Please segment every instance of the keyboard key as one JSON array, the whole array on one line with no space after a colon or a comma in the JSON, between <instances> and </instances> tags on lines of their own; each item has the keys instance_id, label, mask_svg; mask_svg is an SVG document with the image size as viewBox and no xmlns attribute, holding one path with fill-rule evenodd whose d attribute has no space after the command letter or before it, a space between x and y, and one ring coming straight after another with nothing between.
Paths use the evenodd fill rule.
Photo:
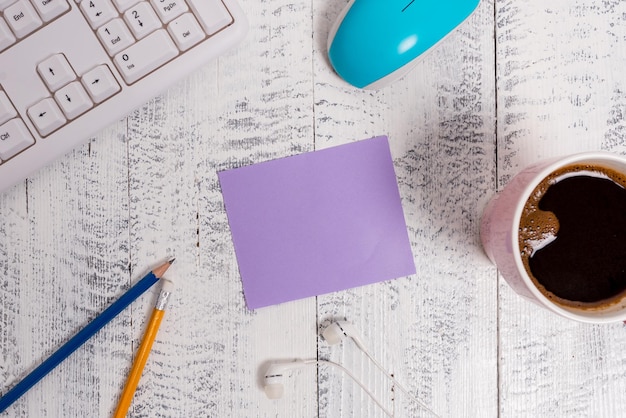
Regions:
<instances>
[{"instance_id":1,"label":"keyboard key","mask_svg":"<svg viewBox=\"0 0 626 418\"><path fill-rule=\"evenodd\" d=\"M122 19L116 18L100 27L97 32L98 36L108 52L110 56L114 56L115 54L129 46L135 42L135 39Z\"/></svg>"},{"instance_id":2,"label":"keyboard key","mask_svg":"<svg viewBox=\"0 0 626 418\"><path fill-rule=\"evenodd\" d=\"M66 120L57 104L53 98L46 98L28 109L28 114L31 120L34 124L42 137L49 134L66 123Z\"/></svg>"},{"instance_id":3,"label":"keyboard key","mask_svg":"<svg viewBox=\"0 0 626 418\"><path fill-rule=\"evenodd\" d=\"M4 10L6 8L10 5L16 1L14 0L0 0L0 11Z\"/></svg>"},{"instance_id":4,"label":"keyboard key","mask_svg":"<svg viewBox=\"0 0 626 418\"><path fill-rule=\"evenodd\" d=\"M5 9L3 13L8 25L10 26L17 38L23 38L41 26L42 22L34 8L28 0L20 0Z\"/></svg>"},{"instance_id":5,"label":"keyboard key","mask_svg":"<svg viewBox=\"0 0 626 418\"><path fill-rule=\"evenodd\" d=\"M208 35L212 35L232 23L233 19L221 0L189 0L190 6L194 11L202 26Z\"/></svg>"},{"instance_id":6,"label":"keyboard key","mask_svg":"<svg viewBox=\"0 0 626 418\"><path fill-rule=\"evenodd\" d=\"M141 39L162 26L162 24L152 7L146 2L141 2L124 13L124 19L137 39Z\"/></svg>"},{"instance_id":7,"label":"keyboard key","mask_svg":"<svg viewBox=\"0 0 626 418\"><path fill-rule=\"evenodd\" d=\"M33 144L36 143L21 119L13 119L0 126L0 160L6 160Z\"/></svg>"},{"instance_id":8,"label":"keyboard key","mask_svg":"<svg viewBox=\"0 0 626 418\"><path fill-rule=\"evenodd\" d=\"M94 30L118 15L118 14L110 0L84 0L80 2L80 7L90 24Z\"/></svg>"},{"instance_id":9,"label":"keyboard key","mask_svg":"<svg viewBox=\"0 0 626 418\"><path fill-rule=\"evenodd\" d=\"M167 62L178 54L178 50L170 37L164 29L160 29L121 52L114 57L114 62L124 78L127 84L131 84Z\"/></svg>"},{"instance_id":10,"label":"keyboard key","mask_svg":"<svg viewBox=\"0 0 626 418\"><path fill-rule=\"evenodd\" d=\"M59 16L69 10L69 5L67 0L33 0L34 5L44 22L48 22Z\"/></svg>"},{"instance_id":11,"label":"keyboard key","mask_svg":"<svg viewBox=\"0 0 626 418\"><path fill-rule=\"evenodd\" d=\"M8 98L5 92L0 91L0 125L11 119L17 116L17 113L14 107Z\"/></svg>"},{"instance_id":12,"label":"keyboard key","mask_svg":"<svg viewBox=\"0 0 626 418\"><path fill-rule=\"evenodd\" d=\"M16 41L15 37L9 28L6 22L0 16L0 51L5 49Z\"/></svg>"},{"instance_id":13,"label":"keyboard key","mask_svg":"<svg viewBox=\"0 0 626 418\"><path fill-rule=\"evenodd\" d=\"M139 0L113 0L113 3L117 9L118 10L122 13L134 6L135 4L139 3Z\"/></svg>"},{"instance_id":14,"label":"keyboard key","mask_svg":"<svg viewBox=\"0 0 626 418\"><path fill-rule=\"evenodd\" d=\"M38 72L51 92L55 91L72 81L76 79L76 75L67 60L63 54L56 54L40 63L37 67Z\"/></svg>"},{"instance_id":15,"label":"keyboard key","mask_svg":"<svg viewBox=\"0 0 626 418\"><path fill-rule=\"evenodd\" d=\"M119 85L110 70L106 65L101 65L83 75L81 80L84 86L95 103L99 103L110 97L116 93L121 89Z\"/></svg>"},{"instance_id":16,"label":"keyboard key","mask_svg":"<svg viewBox=\"0 0 626 418\"><path fill-rule=\"evenodd\" d=\"M205 34L195 18L191 13L186 13L172 22L168 26L168 31L181 51L185 51L205 38Z\"/></svg>"},{"instance_id":17,"label":"keyboard key","mask_svg":"<svg viewBox=\"0 0 626 418\"><path fill-rule=\"evenodd\" d=\"M56 92L54 96L57 102L61 108L67 119L73 119L86 111L92 107L93 107L93 103L87 94L80 82L76 81L69 84Z\"/></svg>"},{"instance_id":18,"label":"keyboard key","mask_svg":"<svg viewBox=\"0 0 626 418\"><path fill-rule=\"evenodd\" d=\"M188 6L184 0L151 0L152 5L156 11L160 18L164 23L168 23L177 17L188 11Z\"/></svg>"}]
</instances>

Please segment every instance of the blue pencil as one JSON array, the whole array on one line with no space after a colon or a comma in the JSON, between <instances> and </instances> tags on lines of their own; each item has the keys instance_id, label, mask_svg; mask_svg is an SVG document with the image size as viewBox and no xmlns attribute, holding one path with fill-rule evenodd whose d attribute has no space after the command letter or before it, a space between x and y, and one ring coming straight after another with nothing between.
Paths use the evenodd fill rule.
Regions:
<instances>
[{"instance_id":1,"label":"blue pencil","mask_svg":"<svg viewBox=\"0 0 626 418\"><path fill-rule=\"evenodd\" d=\"M129 305L157 282L174 261L173 258L148 274L133 286L116 301L62 346L34 370L4 395L0 399L0 414L4 411L58 365L120 313Z\"/></svg>"}]
</instances>

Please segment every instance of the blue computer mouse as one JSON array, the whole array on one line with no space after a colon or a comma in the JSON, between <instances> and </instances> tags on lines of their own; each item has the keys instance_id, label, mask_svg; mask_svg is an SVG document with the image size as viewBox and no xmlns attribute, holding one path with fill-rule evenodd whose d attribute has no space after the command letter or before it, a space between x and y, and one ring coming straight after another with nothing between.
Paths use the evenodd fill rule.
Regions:
<instances>
[{"instance_id":1,"label":"blue computer mouse","mask_svg":"<svg viewBox=\"0 0 626 418\"><path fill-rule=\"evenodd\" d=\"M380 88L403 76L417 63L424 53L432 48L471 15L481 0L351 0L342 12L330 32L328 42L328 53L331 64L339 75L350 84L360 88Z\"/></svg>"}]
</instances>

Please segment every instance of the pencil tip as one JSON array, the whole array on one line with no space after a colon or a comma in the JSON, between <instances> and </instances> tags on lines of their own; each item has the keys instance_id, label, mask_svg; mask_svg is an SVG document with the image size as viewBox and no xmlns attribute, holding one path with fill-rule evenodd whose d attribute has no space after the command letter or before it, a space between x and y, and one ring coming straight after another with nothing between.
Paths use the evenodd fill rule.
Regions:
<instances>
[{"instance_id":1,"label":"pencil tip","mask_svg":"<svg viewBox=\"0 0 626 418\"><path fill-rule=\"evenodd\" d=\"M154 270L153 271L154 274L159 278L167 271L172 264L174 262L175 258L171 258L171 259L161 265Z\"/></svg>"}]
</instances>

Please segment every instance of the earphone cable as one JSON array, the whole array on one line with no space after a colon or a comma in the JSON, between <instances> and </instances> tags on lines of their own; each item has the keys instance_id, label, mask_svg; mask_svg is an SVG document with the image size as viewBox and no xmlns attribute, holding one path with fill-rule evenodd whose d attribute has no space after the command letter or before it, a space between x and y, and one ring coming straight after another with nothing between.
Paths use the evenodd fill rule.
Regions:
<instances>
[{"instance_id":1,"label":"earphone cable","mask_svg":"<svg viewBox=\"0 0 626 418\"><path fill-rule=\"evenodd\" d=\"M371 391L366 388L364 384L357 379L348 369L341 365L337 363L331 361L319 359L317 360L305 360L304 363L310 365L317 364L315 365L324 364L337 368L340 370L353 380L372 400L388 417L393 418L393 414L382 405L375 397Z\"/></svg>"},{"instance_id":2,"label":"earphone cable","mask_svg":"<svg viewBox=\"0 0 626 418\"><path fill-rule=\"evenodd\" d=\"M408 390L404 388L396 378L386 371L384 367L361 345L357 343L357 346L368 358L384 375L394 382L397 387L407 396L417 404L423 408L434 416L439 418L441 417L421 401L411 394Z\"/></svg>"}]
</instances>

